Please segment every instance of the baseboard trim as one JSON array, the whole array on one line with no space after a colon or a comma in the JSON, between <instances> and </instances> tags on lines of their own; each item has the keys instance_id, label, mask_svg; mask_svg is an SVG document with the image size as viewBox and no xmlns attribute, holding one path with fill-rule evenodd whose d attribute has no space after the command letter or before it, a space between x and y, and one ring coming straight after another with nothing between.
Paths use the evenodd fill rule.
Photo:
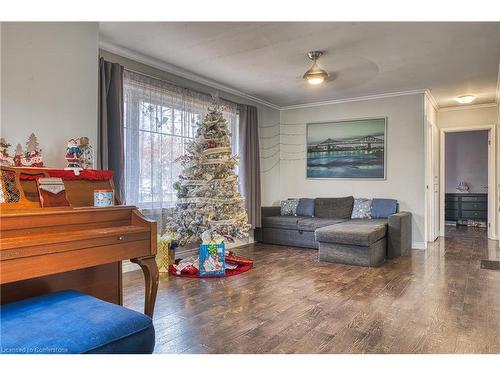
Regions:
<instances>
[{"instance_id":1,"label":"baseboard trim","mask_svg":"<svg viewBox=\"0 0 500 375\"><path fill-rule=\"evenodd\" d=\"M425 250L427 248L427 244L424 242L412 242L412 249L421 250Z\"/></svg>"}]
</instances>

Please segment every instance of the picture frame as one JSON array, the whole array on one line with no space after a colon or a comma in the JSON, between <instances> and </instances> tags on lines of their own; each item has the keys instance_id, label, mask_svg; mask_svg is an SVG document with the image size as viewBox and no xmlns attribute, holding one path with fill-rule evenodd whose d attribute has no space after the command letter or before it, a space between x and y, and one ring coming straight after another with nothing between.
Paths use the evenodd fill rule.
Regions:
<instances>
[{"instance_id":1,"label":"picture frame","mask_svg":"<svg viewBox=\"0 0 500 375\"><path fill-rule=\"evenodd\" d=\"M306 123L306 179L361 180L387 180L387 117L371 117L365 118L310 123Z\"/></svg>"}]
</instances>

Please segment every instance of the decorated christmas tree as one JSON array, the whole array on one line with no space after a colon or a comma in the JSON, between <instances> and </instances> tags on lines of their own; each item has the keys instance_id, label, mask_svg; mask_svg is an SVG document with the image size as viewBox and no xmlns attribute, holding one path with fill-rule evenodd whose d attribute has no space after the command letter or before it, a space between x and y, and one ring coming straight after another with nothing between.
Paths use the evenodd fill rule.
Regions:
<instances>
[{"instance_id":1,"label":"decorated christmas tree","mask_svg":"<svg viewBox=\"0 0 500 375\"><path fill-rule=\"evenodd\" d=\"M177 241L181 246L187 243L201 240L205 243L219 243L225 240L232 241L236 238L247 237L250 227L244 205L244 199L238 191L238 179L234 169L238 162L236 157L232 155L230 144L230 133L220 105L214 104L208 108L208 112L199 126L194 140L188 145L185 155L178 159L182 167L182 172L174 186L177 192L177 202L173 215L167 224L167 230L174 232Z\"/></svg>"}]
</instances>

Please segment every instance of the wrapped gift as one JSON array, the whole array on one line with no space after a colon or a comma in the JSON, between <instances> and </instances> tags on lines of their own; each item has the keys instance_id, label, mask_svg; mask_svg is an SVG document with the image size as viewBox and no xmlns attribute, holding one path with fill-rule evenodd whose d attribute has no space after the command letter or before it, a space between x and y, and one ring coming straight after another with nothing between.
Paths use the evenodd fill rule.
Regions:
<instances>
[{"instance_id":1,"label":"wrapped gift","mask_svg":"<svg viewBox=\"0 0 500 375\"><path fill-rule=\"evenodd\" d=\"M225 275L225 250L224 243L220 243L218 244L201 244L199 251L199 272L200 276L221 275Z\"/></svg>"}]
</instances>

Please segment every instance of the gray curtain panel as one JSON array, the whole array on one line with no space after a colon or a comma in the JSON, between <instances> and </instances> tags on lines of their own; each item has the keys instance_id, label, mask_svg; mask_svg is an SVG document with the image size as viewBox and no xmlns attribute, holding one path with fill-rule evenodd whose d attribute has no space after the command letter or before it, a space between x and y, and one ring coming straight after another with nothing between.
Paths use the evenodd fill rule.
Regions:
<instances>
[{"instance_id":1,"label":"gray curtain panel","mask_svg":"<svg viewBox=\"0 0 500 375\"><path fill-rule=\"evenodd\" d=\"M100 57L99 68L99 118L98 141L98 168L103 169L109 169L114 171L114 176L113 180L115 187L115 194L119 201L123 203L125 198L124 189L124 154L123 103L123 67L119 64L106 61Z\"/></svg>"},{"instance_id":2,"label":"gray curtain panel","mask_svg":"<svg viewBox=\"0 0 500 375\"><path fill-rule=\"evenodd\" d=\"M245 201L246 208L248 213L249 221L253 228L260 227L261 223L260 211L261 207L260 163L258 129L258 116L256 107L244 105L239 105L239 154L240 164L239 171L240 185Z\"/></svg>"}]
</instances>

